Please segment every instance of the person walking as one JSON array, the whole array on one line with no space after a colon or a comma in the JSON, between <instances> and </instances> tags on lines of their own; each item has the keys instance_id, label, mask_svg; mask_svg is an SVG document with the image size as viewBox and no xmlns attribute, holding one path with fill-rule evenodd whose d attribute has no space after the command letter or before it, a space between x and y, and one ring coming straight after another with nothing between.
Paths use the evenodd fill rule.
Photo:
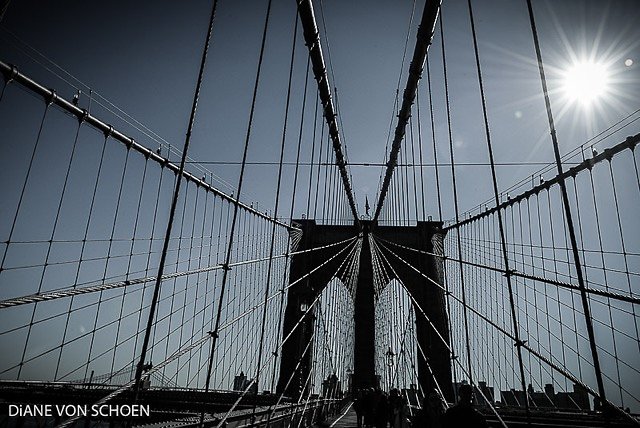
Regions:
<instances>
[{"instance_id":1,"label":"person walking","mask_svg":"<svg viewBox=\"0 0 640 428\"><path fill-rule=\"evenodd\" d=\"M363 418L364 397L363 390L361 389L357 391L353 406L357 419L357 428L362 428Z\"/></svg>"},{"instance_id":2,"label":"person walking","mask_svg":"<svg viewBox=\"0 0 640 428\"><path fill-rule=\"evenodd\" d=\"M445 413L442 419L442 428L448 428L466 427L469 428L483 428L488 427L485 417L473 408L473 391L471 385L464 384L460 386L458 393L459 399L457 404L449 408Z\"/></svg>"}]
</instances>

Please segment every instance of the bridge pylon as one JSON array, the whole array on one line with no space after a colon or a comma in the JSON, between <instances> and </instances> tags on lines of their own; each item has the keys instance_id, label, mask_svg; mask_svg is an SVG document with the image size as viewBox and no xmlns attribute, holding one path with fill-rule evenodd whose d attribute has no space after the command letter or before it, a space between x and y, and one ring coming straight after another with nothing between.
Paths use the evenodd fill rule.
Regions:
<instances>
[{"instance_id":1,"label":"bridge pylon","mask_svg":"<svg viewBox=\"0 0 640 428\"><path fill-rule=\"evenodd\" d=\"M374 273L369 236L413 249L394 248L394 252L404 260L388 255L382 260L389 280L396 279L402 282L411 297L416 315L416 341L420 349L411 350L417 357L418 383L425 393L436 387L436 382L447 400L453 401L451 354L441 338L449 343L449 329L445 304L443 259L434 255L442 255L444 234L441 222L419 222L412 226L384 226L372 221L360 220L358 224L348 225L319 225L312 219L293 220L303 232L297 251L322 247L357 236L362 240L357 285L351 292L353 297L355 330L354 347L353 388L357 389L376 386L375 352L375 306L377 295L374 289ZM296 397L307 393L306 381L312 368L312 347L306 347L313 336L315 317L311 311L303 318L300 326L296 327L304 312L335 276L346 284L343 276L347 269L340 269L340 258L332 258L342 247L334 246L319 250L293 254L290 265L289 283L294 284L288 291L283 327L283 337L292 336L282 347L279 379L277 391L291 397ZM417 267L418 271L408 266Z\"/></svg>"}]
</instances>

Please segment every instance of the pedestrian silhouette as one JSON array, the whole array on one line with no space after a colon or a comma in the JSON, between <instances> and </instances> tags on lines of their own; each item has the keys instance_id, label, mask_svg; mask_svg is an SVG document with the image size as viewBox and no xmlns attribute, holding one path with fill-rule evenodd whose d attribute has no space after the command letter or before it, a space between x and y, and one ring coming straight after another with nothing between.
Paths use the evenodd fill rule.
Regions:
<instances>
[{"instance_id":1,"label":"pedestrian silhouette","mask_svg":"<svg viewBox=\"0 0 640 428\"><path fill-rule=\"evenodd\" d=\"M442 428L442 422L445 411L444 403L439 393L435 389L426 397L423 400L421 409L415 415L413 423L413 427L420 428Z\"/></svg>"},{"instance_id":2,"label":"pedestrian silhouette","mask_svg":"<svg viewBox=\"0 0 640 428\"><path fill-rule=\"evenodd\" d=\"M354 410L356 414L357 420L357 428L362 428L364 408L365 404L364 401L364 393L365 391L361 389L356 394L353 405Z\"/></svg>"},{"instance_id":3,"label":"pedestrian silhouette","mask_svg":"<svg viewBox=\"0 0 640 428\"><path fill-rule=\"evenodd\" d=\"M379 389L376 388L374 402L375 400L375 428L387 428L388 416L388 399L385 393Z\"/></svg>"},{"instance_id":4,"label":"pedestrian silhouette","mask_svg":"<svg viewBox=\"0 0 640 428\"><path fill-rule=\"evenodd\" d=\"M373 427L375 424L375 412L374 414L375 406L374 389L369 388L365 390L364 389L362 398L363 404L363 421L365 427Z\"/></svg>"},{"instance_id":5,"label":"pedestrian silhouette","mask_svg":"<svg viewBox=\"0 0 640 428\"><path fill-rule=\"evenodd\" d=\"M446 411L443 417L442 428L455 428L457 427L480 428L488 427L486 420L478 411L473 408L473 391L471 386L465 384L460 386L459 391L459 400L457 404Z\"/></svg>"}]
</instances>

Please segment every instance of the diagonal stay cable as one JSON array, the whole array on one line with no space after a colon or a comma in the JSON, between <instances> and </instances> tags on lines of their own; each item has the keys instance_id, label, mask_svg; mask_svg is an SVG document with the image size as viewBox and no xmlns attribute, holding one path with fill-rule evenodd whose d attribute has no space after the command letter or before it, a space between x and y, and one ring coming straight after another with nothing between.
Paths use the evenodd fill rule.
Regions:
<instances>
[{"instance_id":1,"label":"diagonal stay cable","mask_svg":"<svg viewBox=\"0 0 640 428\"><path fill-rule=\"evenodd\" d=\"M211 340L213 336L213 332L209 332L188 346L177 350L165 360L155 365L144 373L145 376L153 374L165 367L183 355L203 345L207 342ZM94 403L94 405L101 405L108 402L133 386L136 381L134 379L111 392L111 393ZM304 318L313 307L318 300L320 296L318 296L315 301L311 303L307 309L293 327L291 331L283 340L280 345L280 348L292 337L293 333L301 323ZM81 416L75 416L58 425L57 428L63 428L72 425ZM305 278L326 264L324 263L289 285L291 286ZM333 259L350 247L346 246L330 259ZM343 261L343 264L349 257L349 253ZM353 253L354 245L350 254ZM261 369L266 366L266 362ZM230 413L225 416L228 417ZM249 390L247 389L244 394Z\"/></svg>"},{"instance_id":2,"label":"diagonal stay cable","mask_svg":"<svg viewBox=\"0 0 640 428\"><path fill-rule=\"evenodd\" d=\"M148 282L157 280L157 276L149 276L135 279L106 283L78 288L67 287L43 293L32 294L13 298L0 301L0 309L43 301L54 300L67 297L90 293L142 284ZM218 264L216 265L185 271L176 272L162 275L161 280L169 279L217 270L223 269L224 265ZM276 255L272 258L285 258L289 256L321 250L343 244L356 239L356 237L352 237L338 242L314 248ZM230 263L228 267L233 267L261 262L269 260L269 256L261 258Z\"/></svg>"},{"instance_id":3,"label":"diagonal stay cable","mask_svg":"<svg viewBox=\"0 0 640 428\"><path fill-rule=\"evenodd\" d=\"M522 348L526 350L541 361L557 372L571 381L583 387L592 396L601 399L598 393L579 379L569 372L556 364L548 358L542 355L526 343L522 343ZM515 341L515 337L511 333L500 326L473 307L467 305L467 309L473 313L511 340ZM383 245L381 246L399 260L417 273L443 290L442 286L417 269L417 268L388 248ZM640 425L639 421L620 409L618 409L618 413L625 416L626 419L633 421L635 425ZM452 293L447 294L459 303L463 304L463 300ZM423 315L429 320L420 306L413 302ZM607 400L608 405L612 406L612 408L616 408L614 404ZM444 341L439 332L436 330L438 337ZM386 257L382 252L382 257L387 261ZM376 248L379 249L376 242Z\"/></svg>"},{"instance_id":4,"label":"diagonal stay cable","mask_svg":"<svg viewBox=\"0 0 640 428\"><path fill-rule=\"evenodd\" d=\"M395 277L396 277L407 293L412 301L416 309L418 309L438 338L450 352L452 355L453 353L451 346L441 333L435 326L419 304L411 294L395 271L385 255L380 249L374 237L372 249L379 253L386 263L391 269ZM494 413L501 423L503 427L507 428L507 426L492 403L484 394L480 388L476 388L476 389ZM461 370L471 379L474 379L464 366L458 359L453 359L458 364ZM408 262L404 261L408 266L414 268ZM420 272L423 277L427 278L427 276ZM455 298L452 293L449 295ZM472 382L472 386L476 384Z\"/></svg>"},{"instance_id":5,"label":"diagonal stay cable","mask_svg":"<svg viewBox=\"0 0 640 428\"><path fill-rule=\"evenodd\" d=\"M223 427L226 421L235 408L236 408L244 396L246 395L253 385L260 372L268 365L270 358L269 358L258 368L256 376L246 387L238 398L227 412L223 418L218 421L217 428ZM292 337L294 332L303 321L307 315L315 306L320 300L322 294L318 294L301 316L288 334L283 339L278 347L278 351L282 349L283 345ZM348 255L343 260L336 270L334 275L340 271L347 260L354 256L357 246L354 245ZM270 355L275 359L275 353ZM297 280L298 282L304 278L302 277Z\"/></svg>"},{"instance_id":6,"label":"diagonal stay cable","mask_svg":"<svg viewBox=\"0 0 640 428\"><path fill-rule=\"evenodd\" d=\"M552 279L541 276L533 275L517 271L513 269L507 270L498 267L485 265L465 260L461 260L456 258L430 252L423 250L413 248L384 239L376 236L376 239L400 248L418 253L440 258L444 261L447 260L455 262L460 262L466 265L480 268L508 275L545 283L576 291L580 290L579 286L577 285ZM612 298L616 300L628 302L634 304L640 304L640 298L608 291L595 289L586 287L586 293Z\"/></svg>"}]
</instances>

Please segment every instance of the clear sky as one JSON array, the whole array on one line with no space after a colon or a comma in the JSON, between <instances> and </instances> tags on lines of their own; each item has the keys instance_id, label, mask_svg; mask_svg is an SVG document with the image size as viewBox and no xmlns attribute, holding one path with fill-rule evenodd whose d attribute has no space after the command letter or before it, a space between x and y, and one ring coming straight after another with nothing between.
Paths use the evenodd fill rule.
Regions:
<instances>
[{"instance_id":1,"label":"clear sky","mask_svg":"<svg viewBox=\"0 0 640 428\"><path fill-rule=\"evenodd\" d=\"M182 146L210 7L209 2L82 2L65 0L56 2L12 2L3 23L1 51L4 60L18 64L21 69L70 97L74 91L15 50L7 29L178 148ZM637 109L640 86L640 31L635 24L640 13L635 1L534 1L562 152L566 152ZM407 47L407 59L412 55L415 31L424 3L417 1L325 1L316 12L332 77L332 86L337 87L340 122L350 162L383 162L407 32L413 6L416 10ZM552 160L546 120L525 1L478 1L475 10L490 121L498 162L548 162ZM190 157L199 161L240 161L266 4L220 1ZM443 8L451 98L453 135L458 162L487 162L466 1L445 1ZM287 1L274 2L251 145L248 160L276 161L282 129L288 67L295 10ZM566 102L562 76L572 63L588 60L606 64L609 81L607 94L587 108ZM441 163L448 157L439 31L431 48L436 136ZM461 209L468 209L490 197L488 167L460 166ZM299 38L295 68L286 160L294 161L306 55ZM275 185L275 166L250 166L244 200L260 202L261 207L273 207L273 200L265 190ZM352 166L351 172L361 212L365 196L374 201L381 167ZM499 182L503 189L528 175L540 166L500 166ZM427 97L424 79L420 91L425 163L432 163ZM209 164L209 168L235 188L239 167ZM313 96L309 97L302 161L309 161ZM428 195L434 195L432 167L425 168ZM445 199L445 218L452 218L451 201ZM399 85L402 91L406 78L406 62ZM612 137L611 145L620 137L635 132L623 132ZM302 199L294 216L304 213ZM94 111L109 121L109 113ZM435 203L427 211L435 215Z\"/></svg>"}]
</instances>

